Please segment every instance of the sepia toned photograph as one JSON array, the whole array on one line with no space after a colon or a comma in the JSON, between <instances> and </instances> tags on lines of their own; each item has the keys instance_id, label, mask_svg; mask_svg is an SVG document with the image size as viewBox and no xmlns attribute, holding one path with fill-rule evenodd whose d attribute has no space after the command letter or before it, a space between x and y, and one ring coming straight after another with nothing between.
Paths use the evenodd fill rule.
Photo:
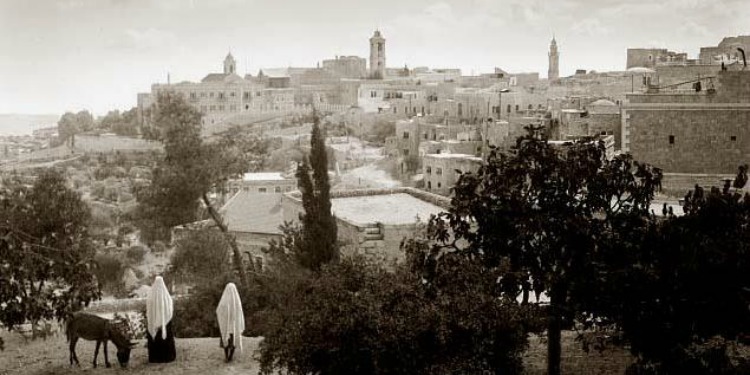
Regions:
<instances>
[{"instance_id":1,"label":"sepia toned photograph","mask_svg":"<svg viewBox=\"0 0 750 375\"><path fill-rule=\"evenodd\" d=\"M750 1L741 0L0 0L0 375L146 374L179 375L750 375Z\"/></svg>"}]
</instances>

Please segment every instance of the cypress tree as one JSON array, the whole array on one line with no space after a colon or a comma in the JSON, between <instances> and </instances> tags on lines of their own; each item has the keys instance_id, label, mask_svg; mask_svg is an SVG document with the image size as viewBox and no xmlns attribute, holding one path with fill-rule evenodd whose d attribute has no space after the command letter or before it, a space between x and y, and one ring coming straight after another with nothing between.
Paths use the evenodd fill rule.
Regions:
<instances>
[{"instance_id":1,"label":"cypress tree","mask_svg":"<svg viewBox=\"0 0 750 375\"><path fill-rule=\"evenodd\" d=\"M300 220L302 224L302 243L296 254L297 260L304 267L317 271L323 264L338 260L337 233L336 221L331 211L330 184L328 173L328 162L324 139L317 114L314 114L314 122L311 137L311 150L308 162L304 161L298 167L296 175L302 196L302 202L305 213L300 214Z\"/></svg>"}]
</instances>

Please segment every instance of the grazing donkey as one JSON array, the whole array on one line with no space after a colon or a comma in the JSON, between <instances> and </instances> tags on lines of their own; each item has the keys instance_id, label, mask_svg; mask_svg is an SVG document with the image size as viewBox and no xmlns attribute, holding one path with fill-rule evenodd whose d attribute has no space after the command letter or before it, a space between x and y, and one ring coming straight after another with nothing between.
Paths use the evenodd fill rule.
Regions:
<instances>
[{"instance_id":1,"label":"grazing donkey","mask_svg":"<svg viewBox=\"0 0 750 375\"><path fill-rule=\"evenodd\" d=\"M136 345L129 340L122 331L118 329L115 323L110 320L91 314L79 312L73 314L67 319L65 333L69 342L70 358L70 364L79 364L75 349L78 338L97 342L94 356L93 365L96 369L99 350L102 341L104 344L104 350L105 364L107 368L111 367L108 358L108 352L107 345L110 340L114 343L117 348L117 358L119 363L122 367L126 367L128 363L132 347Z\"/></svg>"}]
</instances>

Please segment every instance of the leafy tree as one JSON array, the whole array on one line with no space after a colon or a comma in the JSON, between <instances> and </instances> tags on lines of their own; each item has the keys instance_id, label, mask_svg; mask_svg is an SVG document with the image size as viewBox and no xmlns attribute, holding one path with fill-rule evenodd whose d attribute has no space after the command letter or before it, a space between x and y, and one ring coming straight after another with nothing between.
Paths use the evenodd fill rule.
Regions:
<instances>
[{"instance_id":1,"label":"leafy tree","mask_svg":"<svg viewBox=\"0 0 750 375\"><path fill-rule=\"evenodd\" d=\"M67 112L63 114L58 122L58 133L61 140L66 141L76 134L92 130L94 127L94 118L88 111L84 110L77 113Z\"/></svg>"},{"instance_id":2,"label":"leafy tree","mask_svg":"<svg viewBox=\"0 0 750 375\"><path fill-rule=\"evenodd\" d=\"M385 144L387 138L395 135L395 123L391 121L379 121L374 124L372 132L374 133L373 140L381 144Z\"/></svg>"},{"instance_id":3,"label":"leafy tree","mask_svg":"<svg viewBox=\"0 0 750 375\"><path fill-rule=\"evenodd\" d=\"M224 236L218 231L211 229L202 229L194 231L189 231L186 236L176 241L175 251L171 259L171 271L174 277L193 282L201 282L229 272L228 266L230 262L230 248Z\"/></svg>"},{"instance_id":4,"label":"leafy tree","mask_svg":"<svg viewBox=\"0 0 750 375\"><path fill-rule=\"evenodd\" d=\"M52 170L45 170L38 177L32 186L28 186L15 179L8 179L0 185L0 262L0 322L9 328L27 321L34 323L41 319L62 318L68 313L79 309L100 296L93 273L93 262L94 250L87 228L90 215L88 208L77 193L68 188L62 175Z\"/></svg>"},{"instance_id":5,"label":"leafy tree","mask_svg":"<svg viewBox=\"0 0 750 375\"><path fill-rule=\"evenodd\" d=\"M635 367L645 374L723 374L746 373L750 368L750 362L736 363L730 360L729 342L737 340L750 333L750 234L747 229L750 225L750 195L727 189L712 188L709 193L698 187L686 195L685 216L662 219L640 226L625 238L612 238L592 265L590 274L605 275L598 290L590 290L595 296L586 307L591 312L620 327L632 351L640 360Z\"/></svg>"},{"instance_id":6,"label":"leafy tree","mask_svg":"<svg viewBox=\"0 0 750 375\"><path fill-rule=\"evenodd\" d=\"M521 322L523 314L517 305L498 303L484 288L494 288L493 283L478 279L482 277L476 265L454 264L441 270L440 277L441 290L438 294L421 283L418 275L401 266L392 272L361 258L343 258L340 263L324 265L317 276L295 279L290 288L279 290L279 306L268 315L268 327L260 346L261 373L270 374L281 368L291 374L446 374L467 373L519 374L522 368L521 354L528 343Z\"/></svg>"},{"instance_id":7,"label":"leafy tree","mask_svg":"<svg viewBox=\"0 0 750 375\"><path fill-rule=\"evenodd\" d=\"M429 232L435 241L430 258L439 264L453 257L476 259L483 265L486 277L499 281L495 294L513 302L521 293L526 303L530 292L545 292L550 298L547 323L548 341L548 374L560 374L561 331L573 318L576 306L570 293L586 283L592 276L585 272L603 239L603 233L622 231L621 222L647 216L650 202L660 183L661 173L658 169L633 161L630 156L624 154L607 161L603 143L586 140L559 147L549 144L541 128L529 127L528 134L519 138L508 155L493 149L476 174L464 173L455 186L451 209L429 222Z\"/></svg>"},{"instance_id":8,"label":"leafy tree","mask_svg":"<svg viewBox=\"0 0 750 375\"><path fill-rule=\"evenodd\" d=\"M336 220L331 211L330 186L328 171L328 159L323 136L319 124L319 120L316 115L312 130L311 143L310 162L304 161L298 167L296 175L302 197L302 204L305 212L300 214L301 228L301 242L295 254L299 263L306 268L318 271L323 264L338 260L337 231Z\"/></svg>"},{"instance_id":9,"label":"leafy tree","mask_svg":"<svg viewBox=\"0 0 750 375\"><path fill-rule=\"evenodd\" d=\"M165 156L153 170L151 186L138 190L140 228L148 240L169 240L171 227L195 221L200 217L202 207L225 236L233 252L233 262L244 284L246 280L242 256L235 240L209 196L209 192L219 190L228 179L239 176L245 172L261 169L267 143L253 136L240 136L239 131L235 129L210 143L204 143L201 137L201 113L191 106L176 92L165 92L158 96L154 118L154 123L159 132L158 139L164 143Z\"/></svg>"}]
</instances>

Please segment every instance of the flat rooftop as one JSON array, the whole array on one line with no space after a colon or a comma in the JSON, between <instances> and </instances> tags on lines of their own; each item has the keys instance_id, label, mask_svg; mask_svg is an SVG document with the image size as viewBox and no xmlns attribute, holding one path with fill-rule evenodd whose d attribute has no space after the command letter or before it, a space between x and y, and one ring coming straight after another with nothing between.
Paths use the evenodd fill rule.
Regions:
<instances>
[{"instance_id":1,"label":"flat rooftop","mask_svg":"<svg viewBox=\"0 0 750 375\"><path fill-rule=\"evenodd\" d=\"M260 172L258 173L246 173L242 176L244 181L281 181L286 180L280 172Z\"/></svg>"},{"instance_id":2,"label":"flat rooftop","mask_svg":"<svg viewBox=\"0 0 750 375\"><path fill-rule=\"evenodd\" d=\"M379 222L388 225L414 224L418 219L424 223L429 219L430 215L445 211L440 207L424 201L406 193L397 193L395 194L387 194L336 198L332 198L332 210L335 216L349 222L360 225Z\"/></svg>"}]
</instances>

